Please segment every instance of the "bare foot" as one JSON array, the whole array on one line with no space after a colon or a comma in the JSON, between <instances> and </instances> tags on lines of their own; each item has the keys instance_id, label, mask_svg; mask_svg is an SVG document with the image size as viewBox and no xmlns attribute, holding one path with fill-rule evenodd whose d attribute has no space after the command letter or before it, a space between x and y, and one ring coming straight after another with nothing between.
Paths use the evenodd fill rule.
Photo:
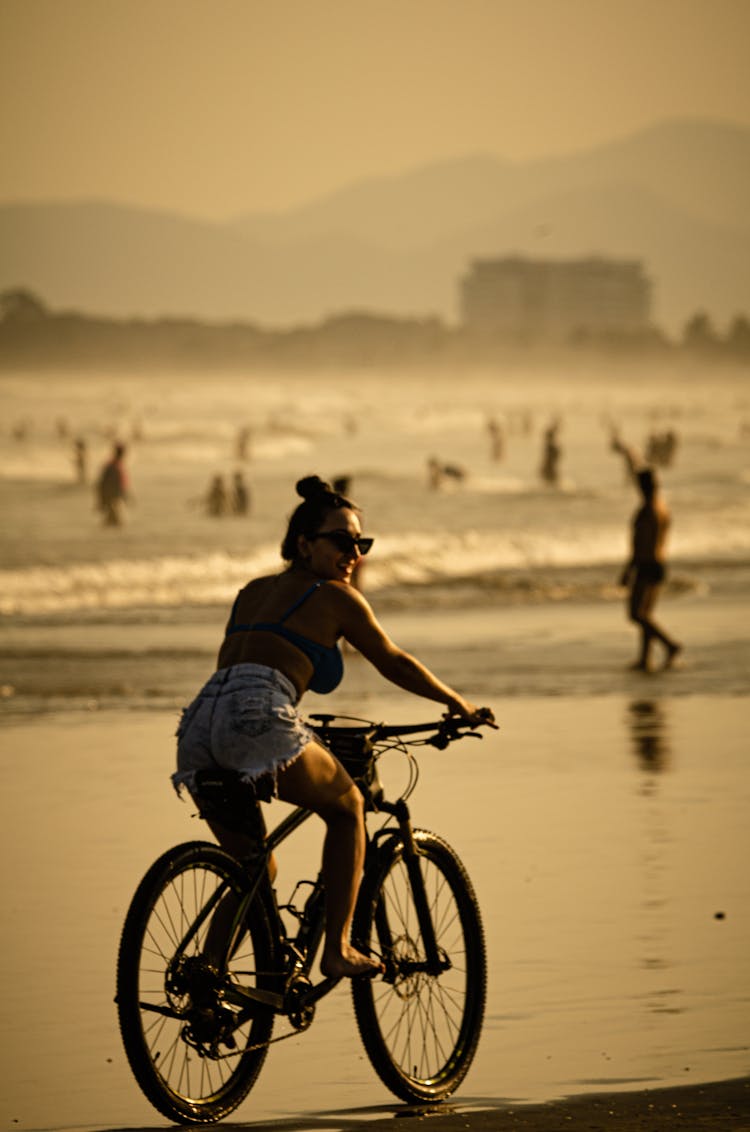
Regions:
<instances>
[{"instance_id":1,"label":"bare foot","mask_svg":"<svg viewBox=\"0 0 750 1132\"><path fill-rule=\"evenodd\" d=\"M678 659L679 655L683 650L683 645L674 642L672 645L668 646L667 655L663 665L663 669L669 669L678 665Z\"/></svg>"},{"instance_id":2,"label":"bare foot","mask_svg":"<svg viewBox=\"0 0 750 1132\"><path fill-rule=\"evenodd\" d=\"M328 978L340 978L373 977L385 971L384 964L378 960L365 956L352 947L347 946L342 954L335 951L331 953L324 952L321 962L321 973Z\"/></svg>"}]
</instances>

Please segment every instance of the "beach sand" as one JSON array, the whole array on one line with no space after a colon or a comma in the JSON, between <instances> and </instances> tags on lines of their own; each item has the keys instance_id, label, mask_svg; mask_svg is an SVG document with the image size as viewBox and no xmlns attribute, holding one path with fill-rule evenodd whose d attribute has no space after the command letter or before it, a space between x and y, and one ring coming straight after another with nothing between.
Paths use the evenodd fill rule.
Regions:
<instances>
[{"instance_id":1,"label":"beach sand","mask_svg":"<svg viewBox=\"0 0 750 1132\"><path fill-rule=\"evenodd\" d=\"M673 674L602 695L517 696L493 701L503 729L420 758L421 778L411 804L416 824L439 832L458 850L474 882L484 917L489 953L489 995L483 1036L471 1073L432 1128L538 1128L575 1127L655 1128L652 1089L742 1078L750 1067L747 1027L750 981L749 777L746 756L748 700L740 695L680 695ZM176 711L97 708L5 717L3 730L4 954L2 973L4 1090L0 1099L0 1126L27 1130L153 1128L164 1125L139 1092L122 1053L113 1000L118 937L130 897L150 862L169 845L205 835L200 823L170 790ZM359 1042L346 988L340 986L320 1007L312 1030L274 1047L254 1091L228 1124L328 1129L352 1127L409 1112L380 1085ZM431 718L436 710L388 688L355 658L336 704L378 719ZM278 889L313 873L321 831L310 821L284 855ZM715 1104L717 1122L681 1126L741 1129L742 1124L719 1122L747 1096L740 1086L721 1086ZM391 755L382 765L384 781L395 793L406 769ZM690 1091L673 1103L710 1108L712 1092ZM583 1096L551 1110L526 1107Z\"/></svg>"}]
</instances>

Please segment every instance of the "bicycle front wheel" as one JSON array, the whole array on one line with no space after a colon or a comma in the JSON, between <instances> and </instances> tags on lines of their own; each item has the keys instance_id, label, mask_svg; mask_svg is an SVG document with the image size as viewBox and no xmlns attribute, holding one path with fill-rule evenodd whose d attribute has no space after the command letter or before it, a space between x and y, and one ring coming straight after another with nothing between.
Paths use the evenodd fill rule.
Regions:
<instances>
[{"instance_id":1,"label":"bicycle front wheel","mask_svg":"<svg viewBox=\"0 0 750 1132\"><path fill-rule=\"evenodd\" d=\"M419 861L441 961L439 974L430 973L401 842L388 846L375 867L364 880L354 920L353 937L357 946L381 954L387 968L383 979L352 981L355 1015L366 1052L382 1081L395 1095L408 1102L439 1100L453 1093L468 1072L477 1047L483 1021L486 992L486 954L481 916L471 882L460 860L447 843L430 832L414 830Z\"/></svg>"},{"instance_id":2,"label":"bicycle front wheel","mask_svg":"<svg viewBox=\"0 0 750 1132\"><path fill-rule=\"evenodd\" d=\"M271 929L262 901L257 896L250 906L243 928L223 969L216 965L246 886L246 876L237 861L213 844L194 841L169 850L152 865L137 889L126 918L119 949L117 977L117 1001L121 1034L131 1069L147 1099L166 1117L184 1123L213 1123L233 1111L248 1094L263 1064L273 1026L273 1013L268 1007L230 1005L226 998L227 987L270 987L273 982L273 949Z\"/></svg>"}]
</instances>

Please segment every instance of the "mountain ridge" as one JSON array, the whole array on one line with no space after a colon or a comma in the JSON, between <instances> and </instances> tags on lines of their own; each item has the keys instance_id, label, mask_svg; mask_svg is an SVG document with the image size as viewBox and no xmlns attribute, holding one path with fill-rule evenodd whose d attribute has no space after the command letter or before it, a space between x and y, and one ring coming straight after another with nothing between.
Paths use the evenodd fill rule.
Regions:
<instances>
[{"instance_id":1,"label":"mountain ridge","mask_svg":"<svg viewBox=\"0 0 750 1132\"><path fill-rule=\"evenodd\" d=\"M706 121L679 120L663 123L578 153L517 164L482 153L423 165L399 175L366 179L284 213L257 213L219 222L105 200L0 204L0 287L27 286L54 306L77 307L115 316L188 315L216 319L244 319L278 326L313 320L354 307L410 316L457 317L458 280L471 259L513 254L574 258L588 254L641 259L655 286L654 322L673 333L699 307L721 323L750 307L750 128Z\"/></svg>"}]
</instances>

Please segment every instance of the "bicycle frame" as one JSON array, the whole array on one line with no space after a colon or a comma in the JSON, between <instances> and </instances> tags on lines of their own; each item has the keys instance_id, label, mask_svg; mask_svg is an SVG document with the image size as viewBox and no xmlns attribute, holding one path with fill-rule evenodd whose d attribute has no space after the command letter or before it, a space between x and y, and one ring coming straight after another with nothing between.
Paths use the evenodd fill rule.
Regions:
<instances>
[{"instance_id":1,"label":"bicycle frame","mask_svg":"<svg viewBox=\"0 0 750 1132\"><path fill-rule=\"evenodd\" d=\"M314 886L301 917L300 933L292 939L286 935L268 873L268 863L272 853L297 829L312 816L312 811L296 807L268 835L262 850L251 858L252 870L248 876L248 884L234 912L229 930L219 958L219 970L225 969L238 944L249 908L259 890L265 887L275 940L275 950L280 956L285 950L295 962L289 973L308 977L324 932L325 919L320 878L310 884ZM403 800L393 803L381 800L378 811L393 815L398 823L398 832L387 827L378 831L373 838L369 837L365 869L372 868L379 841L399 839L403 845L403 857L408 872L426 955L425 964L410 964L410 971L423 970L430 974L439 974L446 965L438 950L433 923L428 904L408 807ZM248 1011L254 1005L264 1005L280 1015L288 1012L289 1000L285 992L229 984L223 988L222 999L229 1004ZM178 960L206 920L230 893L228 882L214 892L188 929L175 953ZM393 945L387 911L380 901L375 914L379 940L386 963L385 982L393 982L397 974L388 961ZM310 1008L332 990L340 980L327 977L305 990L295 1007Z\"/></svg>"},{"instance_id":2,"label":"bicycle frame","mask_svg":"<svg viewBox=\"0 0 750 1132\"><path fill-rule=\"evenodd\" d=\"M297 806L269 833L253 855L242 862L248 873L248 884L237 906L219 958L219 969L224 970L238 944L249 908L259 891L263 891L274 936L274 950L280 956L285 953L292 959L287 976L302 976L306 983L304 991L295 1001L295 1009L312 1007L338 984L339 978L325 978L315 985L309 982L310 971L324 932L325 920L320 873L313 884L313 890L301 914L289 905L279 907L269 877L268 866L271 855L293 833L312 816L312 811ZM389 803L380 793L374 805L369 787L362 782L360 786L371 809L395 817L397 828L385 826L367 838L365 874L376 865L382 841L384 850L399 841L402 846L402 856L408 875L425 953L425 962L408 961L408 973L424 972L433 976L438 975L450 965L438 947L420 864L420 855L413 833L409 808L404 798ZM288 985L283 992L232 984L223 988L222 997L228 1004L247 1009L259 1004L271 1008L277 1014L289 1014ZM384 981L392 983L403 969L397 972L390 958L394 943L385 906L380 899L375 910L375 923L386 969ZM178 960L199 929L230 890L225 884L214 893L182 939L175 956ZM294 939L287 936L279 913L285 908L300 917L300 930ZM417 734L435 725L407 725L397 728L379 728L380 734ZM321 737L329 740L334 739L337 731L327 726L334 716L314 716L322 722ZM342 727L339 732L351 734L352 729Z\"/></svg>"}]
</instances>

